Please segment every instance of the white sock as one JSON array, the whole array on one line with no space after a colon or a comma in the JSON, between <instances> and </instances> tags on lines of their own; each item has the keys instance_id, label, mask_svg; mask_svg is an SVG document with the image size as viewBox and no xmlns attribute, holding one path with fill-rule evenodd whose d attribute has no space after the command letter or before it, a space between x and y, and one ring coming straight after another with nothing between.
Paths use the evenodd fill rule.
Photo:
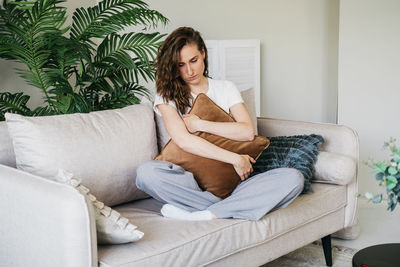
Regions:
<instances>
[{"instance_id":1,"label":"white sock","mask_svg":"<svg viewBox=\"0 0 400 267\"><path fill-rule=\"evenodd\" d=\"M207 220L211 220L212 218L212 214L210 211L206 210L199 211L193 212L189 212L185 210L181 209L170 204L164 204L161 210L162 215L167 218L170 218L182 220L191 220L196 221Z\"/></svg>"}]
</instances>

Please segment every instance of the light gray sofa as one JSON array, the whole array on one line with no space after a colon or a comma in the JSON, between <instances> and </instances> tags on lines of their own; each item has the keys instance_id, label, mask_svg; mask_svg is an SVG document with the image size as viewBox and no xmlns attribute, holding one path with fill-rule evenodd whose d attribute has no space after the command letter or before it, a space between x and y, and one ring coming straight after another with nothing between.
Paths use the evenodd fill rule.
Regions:
<instances>
[{"instance_id":1,"label":"light gray sofa","mask_svg":"<svg viewBox=\"0 0 400 267\"><path fill-rule=\"evenodd\" d=\"M133 244L98 246L93 211L84 197L71 187L15 169L15 159L12 145L5 122L0 122L0 266L9 266L145 266L259 266L321 238L326 237L323 241L329 241L330 235L336 232L343 236L343 230L353 226L355 221L357 181L358 147L358 138L355 132L348 127L337 125L258 118L258 135L270 136L308 134L314 133L323 135L325 140L316 167L318 174L313 184L314 193L301 195L286 208L271 212L257 222L229 219L196 222L182 221L164 218L159 214L160 203L150 198L131 202L113 207L120 213L131 220L145 234L142 239ZM342 161L334 161L336 156L340 157Z\"/></svg>"}]
</instances>

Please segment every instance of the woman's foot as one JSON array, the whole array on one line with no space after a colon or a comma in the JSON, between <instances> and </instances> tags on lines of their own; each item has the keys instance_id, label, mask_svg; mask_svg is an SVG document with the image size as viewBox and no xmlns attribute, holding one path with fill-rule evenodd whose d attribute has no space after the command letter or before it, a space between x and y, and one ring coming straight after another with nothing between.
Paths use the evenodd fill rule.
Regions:
<instances>
[{"instance_id":1,"label":"woman's foot","mask_svg":"<svg viewBox=\"0 0 400 267\"><path fill-rule=\"evenodd\" d=\"M197 211L193 212L189 212L185 210L181 209L170 204L164 204L161 210L162 215L167 218L170 218L182 220L190 220L195 221L210 220L218 218L208 210Z\"/></svg>"}]
</instances>

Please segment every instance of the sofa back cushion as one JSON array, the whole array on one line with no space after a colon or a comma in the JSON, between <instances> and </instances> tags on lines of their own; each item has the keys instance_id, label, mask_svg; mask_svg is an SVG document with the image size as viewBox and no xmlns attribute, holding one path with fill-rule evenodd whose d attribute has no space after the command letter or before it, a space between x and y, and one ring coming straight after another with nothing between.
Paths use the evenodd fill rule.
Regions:
<instances>
[{"instance_id":1,"label":"sofa back cushion","mask_svg":"<svg viewBox=\"0 0 400 267\"><path fill-rule=\"evenodd\" d=\"M58 169L64 169L75 174L82 179L82 184L90 189L105 205L112 206L148 196L136 188L136 168L141 162L153 159L157 153L157 149L154 118L152 107L148 104L132 105L122 109L101 111L84 114L75 114L39 117L26 117L14 114L6 114L7 125L13 142L17 168L52 180L56 176Z\"/></svg>"},{"instance_id":2,"label":"sofa back cushion","mask_svg":"<svg viewBox=\"0 0 400 267\"><path fill-rule=\"evenodd\" d=\"M246 106L247 111L248 111L253 123L253 126L255 131L255 135L258 135L257 117L256 112L255 93L255 92L253 88L249 88L249 89L242 91L241 90L241 95L244 101L244 105Z\"/></svg>"},{"instance_id":3,"label":"sofa back cushion","mask_svg":"<svg viewBox=\"0 0 400 267\"><path fill-rule=\"evenodd\" d=\"M9 135L7 125L5 121L1 122L0 123L0 164L5 165L16 168L15 156L13 148L12 141Z\"/></svg>"}]
</instances>

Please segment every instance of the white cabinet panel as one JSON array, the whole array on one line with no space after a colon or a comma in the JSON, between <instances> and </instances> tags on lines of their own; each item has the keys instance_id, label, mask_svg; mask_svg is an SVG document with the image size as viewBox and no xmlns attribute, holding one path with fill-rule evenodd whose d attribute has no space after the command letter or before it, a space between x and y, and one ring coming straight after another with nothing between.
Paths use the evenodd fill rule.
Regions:
<instances>
[{"instance_id":1,"label":"white cabinet panel","mask_svg":"<svg viewBox=\"0 0 400 267\"><path fill-rule=\"evenodd\" d=\"M257 116L260 116L260 40L207 40L205 41L208 51L209 69L209 73L212 78L233 81L241 92L242 91L253 88L256 107L256 112Z\"/></svg>"}]
</instances>

